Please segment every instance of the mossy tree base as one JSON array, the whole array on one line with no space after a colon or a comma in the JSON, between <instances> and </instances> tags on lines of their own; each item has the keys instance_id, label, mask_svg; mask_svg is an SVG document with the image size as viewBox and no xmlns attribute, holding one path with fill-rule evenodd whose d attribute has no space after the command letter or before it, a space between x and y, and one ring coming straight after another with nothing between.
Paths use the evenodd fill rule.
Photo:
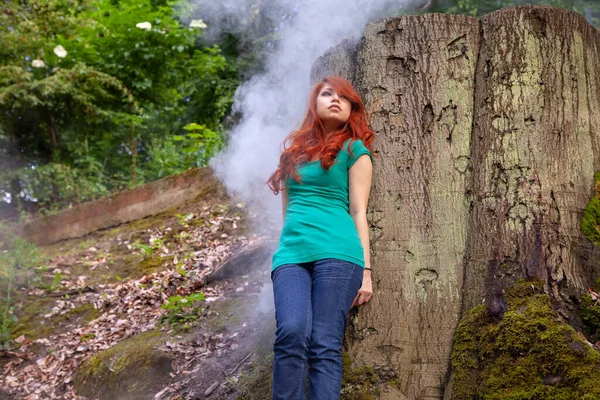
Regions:
<instances>
[{"instance_id":1,"label":"mossy tree base","mask_svg":"<svg viewBox=\"0 0 600 400\"><path fill-rule=\"evenodd\" d=\"M342 352L343 369L342 392L341 399L346 400L375 400L379 394L379 390L377 386L379 379L371 366L364 365L364 366L354 369L352 367L352 361L347 353Z\"/></svg>"},{"instance_id":2,"label":"mossy tree base","mask_svg":"<svg viewBox=\"0 0 600 400\"><path fill-rule=\"evenodd\" d=\"M543 292L541 281L520 281L506 292L507 310L500 320L489 317L485 305L478 306L468 312L461 321L457 330L452 358L453 378L453 399L538 399L543 400L600 399L600 354L582 340L571 326L561 320L558 314L552 308L549 296Z\"/></svg>"}]
</instances>

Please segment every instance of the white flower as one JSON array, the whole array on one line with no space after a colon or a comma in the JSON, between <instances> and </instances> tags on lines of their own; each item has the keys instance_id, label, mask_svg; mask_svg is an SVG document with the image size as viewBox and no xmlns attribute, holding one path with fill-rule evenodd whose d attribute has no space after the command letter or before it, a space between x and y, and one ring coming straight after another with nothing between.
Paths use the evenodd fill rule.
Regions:
<instances>
[{"instance_id":1,"label":"white flower","mask_svg":"<svg viewBox=\"0 0 600 400\"><path fill-rule=\"evenodd\" d=\"M61 45L57 45L53 50L56 55L60 58L65 58L67 55L68 54L64 47Z\"/></svg>"},{"instance_id":2,"label":"white flower","mask_svg":"<svg viewBox=\"0 0 600 400\"><path fill-rule=\"evenodd\" d=\"M204 23L202 19L194 19L190 21L189 26L189 27L194 28L206 29L207 27L206 23Z\"/></svg>"},{"instance_id":3,"label":"white flower","mask_svg":"<svg viewBox=\"0 0 600 400\"><path fill-rule=\"evenodd\" d=\"M152 26L150 22L140 22L142 23L137 23L136 26L137 28L147 30L151 30L152 28Z\"/></svg>"},{"instance_id":4,"label":"white flower","mask_svg":"<svg viewBox=\"0 0 600 400\"><path fill-rule=\"evenodd\" d=\"M41 68L45 67L45 63L41 60L38 59L34 60L33 60L31 64L33 68Z\"/></svg>"}]
</instances>

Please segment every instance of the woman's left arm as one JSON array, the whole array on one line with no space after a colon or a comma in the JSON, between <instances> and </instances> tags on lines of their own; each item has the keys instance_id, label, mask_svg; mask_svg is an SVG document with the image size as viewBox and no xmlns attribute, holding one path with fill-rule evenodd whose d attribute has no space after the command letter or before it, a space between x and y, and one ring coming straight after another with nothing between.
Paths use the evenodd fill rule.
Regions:
<instances>
[{"instance_id":1,"label":"woman's left arm","mask_svg":"<svg viewBox=\"0 0 600 400\"><path fill-rule=\"evenodd\" d=\"M370 269L370 249L368 225L366 215L367 206L370 193L372 178L372 163L370 158L366 153L358 158L349 170L349 193L350 213L354 221L364 252L365 267ZM363 271L363 281L360 289L353 302L352 306L364 304L370 300L372 296L372 288L371 271L366 269Z\"/></svg>"}]
</instances>

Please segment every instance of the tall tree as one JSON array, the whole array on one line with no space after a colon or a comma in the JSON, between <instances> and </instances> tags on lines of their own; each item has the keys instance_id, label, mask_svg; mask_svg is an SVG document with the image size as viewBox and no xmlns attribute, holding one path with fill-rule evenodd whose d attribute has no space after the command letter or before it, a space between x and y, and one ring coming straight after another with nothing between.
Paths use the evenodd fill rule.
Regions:
<instances>
[{"instance_id":1,"label":"tall tree","mask_svg":"<svg viewBox=\"0 0 600 400\"><path fill-rule=\"evenodd\" d=\"M225 117L229 111L237 81L235 69L216 46L202 44L200 40L205 24L200 20L181 21L178 16L187 13L188 1L114 1L45 0L36 2L6 1L6 11L1 14L0 29L0 127L3 169L0 175L0 194L9 194L14 203L37 201L38 205L53 209L106 194L110 191L141 183L196 166L204 165L221 143ZM193 122L197 124L186 130L182 128Z\"/></svg>"},{"instance_id":2,"label":"tall tree","mask_svg":"<svg viewBox=\"0 0 600 400\"><path fill-rule=\"evenodd\" d=\"M114 77L79 61L69 53L67 42L81 39L76 30L92 24L80 15L86 10L82 2L49 0L40 2L11 1L5 3L7 8L2 14L0 37L2 62L0 66L0 117L3 134L8 151L4 153L3 164L11 168L2 171L3 188L10 193L15 201L19 201L26 191L25 198L31 199L31 189L36 188L36 196L44 197L49 203L62 199L61 185L36 180L34 168L50 164L48 171L53 170L56 179L66 179L71 185L79 179L77 172L66 170L60 175L61 160L69 160L74 137L68 133L84 127L90 131L103 124L116 125L122 121L135 119L139 109L133 97L124 84Z\"/></svg>"}]
</instances>

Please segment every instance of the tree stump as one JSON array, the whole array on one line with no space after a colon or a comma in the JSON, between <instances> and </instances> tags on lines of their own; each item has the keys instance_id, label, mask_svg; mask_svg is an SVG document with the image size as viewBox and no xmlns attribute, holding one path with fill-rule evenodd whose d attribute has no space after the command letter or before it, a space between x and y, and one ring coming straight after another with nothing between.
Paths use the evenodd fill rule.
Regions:
<instances>
[{"instance_id":1,"label":"tree stump","mask_svg":"<svg viewBox=\"0 0 600 400\"><path fill-rule=\"evenodd\" d=\"M355 315L347 336L349 354L357 365L370 364L388 384L381 393L381 399L449 399L450 356L457 324L465 311L485 301L491 314L502 315L504 290L521 278L538 278L565 319L572 317L572 299L586 291L592 279L599 276L597 250L581 232L581 214L594 193L594 172L600 170L600 73L600 35L580 14L556 8L524 6L499 10L479 19L467 16L432 14L384 19L369 24L354 51L346 44L316 61L312 75L313 82L325 75L340 75L351 79L364 100L372 129L376 132L374 178L368 213L374 281L374 298Z\"/></svg>"}]
</instances>

